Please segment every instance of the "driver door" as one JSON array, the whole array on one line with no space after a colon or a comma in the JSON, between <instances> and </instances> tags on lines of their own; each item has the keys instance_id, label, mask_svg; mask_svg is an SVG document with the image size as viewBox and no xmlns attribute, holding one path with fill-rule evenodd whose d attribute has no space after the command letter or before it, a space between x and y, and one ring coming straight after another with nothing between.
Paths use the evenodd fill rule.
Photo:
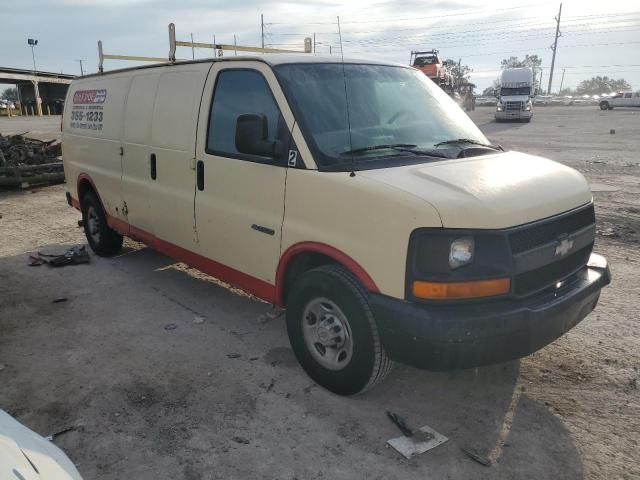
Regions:
<instances>
[{"instance_id":1,"label":"driver door","mask_svg":"<svg viewBox=\"0 0 640 480\"><path fill-rule=\"evenodd\" d=\"M273 85L277 87L277 95L284 98L269 67L262 62L215 62L206 84L200 114L196 159L197 181L195 199L195 220L201 255L218 263L224 278L264 298L275 284L275 274L280 255L281 231L284 215L285 185L287 170L285 158L243 154L237 150L235 141L236 123L239 116L249 114L265 115L268 127L267 140L272 142L277 140L288 147L291 126L284 120L274 94ZM291 125L294 118L289 114Z\"/></svg>"}]
</instances>

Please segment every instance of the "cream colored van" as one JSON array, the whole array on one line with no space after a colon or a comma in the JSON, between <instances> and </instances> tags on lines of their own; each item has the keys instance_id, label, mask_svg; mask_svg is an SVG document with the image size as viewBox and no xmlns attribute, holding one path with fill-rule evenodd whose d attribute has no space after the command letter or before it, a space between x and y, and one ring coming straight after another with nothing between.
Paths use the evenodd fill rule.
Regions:
<instances>
[{"instance_id":1,"label":"cream colored van","mask_svg":"<svg viewBox=\"0 0 640 480\"><path fill-rule=\"evenodd\" d=\"M288 334L297 359L314 380L331 391L347 395L364 391L384 378L394 361L436 370L466 368L506 361L528 355L558 338L595 308L602 287L610 283L606 259L592 253L595 236L594 208L589 187L581 174L557 162L494 147L454 102L419 71L400 65L281 55L253 57L234 57L119 70L76 79L69 88L63 120L63 153L69 203L81 210L87 239L96 255L115 255L126 235L285 309Z\"/></svg>"}]
</instances>

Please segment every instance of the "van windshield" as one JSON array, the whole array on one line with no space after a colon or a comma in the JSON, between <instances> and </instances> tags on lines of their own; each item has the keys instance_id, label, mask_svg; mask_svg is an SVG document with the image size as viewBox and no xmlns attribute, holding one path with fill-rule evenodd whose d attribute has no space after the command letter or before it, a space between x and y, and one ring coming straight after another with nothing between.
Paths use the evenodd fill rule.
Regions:
<instances>
[{"instance_id":1,"label":"van windshield","mask_svg":"<svg viewBox=\"0 0 640 480\"><path fill-rule=\"evenodd\" d=\"M468 139L478 143L489 144L488 140L453 100L422 73L412 68L374 65L350 64L342 64L286 64L275 67L276 73L319 168L337 170L350 169L353 161L355 168L380 168L407 161L422 162L447 159L446 148L441 151L438 144L457 139ZM349 105L347 112L345 97L345 79ZM431 152L431 156L419 156L420 151ZM351 128L351 139L349 133L349 123Z\"/></svg>"}]
</instances>

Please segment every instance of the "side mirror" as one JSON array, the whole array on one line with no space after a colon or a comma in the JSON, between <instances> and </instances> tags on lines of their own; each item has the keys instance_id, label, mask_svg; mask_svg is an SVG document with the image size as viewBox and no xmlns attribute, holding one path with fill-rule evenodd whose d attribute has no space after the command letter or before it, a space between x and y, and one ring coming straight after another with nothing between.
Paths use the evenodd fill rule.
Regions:
<instances>
[{"instance_id":1,"label":"side mirror","mask_svg":"<svg viewBox=\"0 0 640 480\"><path fill-rule=\"evenodd\" d=\"M267 141L268 135L268 123L265 114L243 114L238 117L236 122L235 141L236 149L241 153L266 157L272 157L274 154L274 144Z\"/></svg>"}]
</instances>

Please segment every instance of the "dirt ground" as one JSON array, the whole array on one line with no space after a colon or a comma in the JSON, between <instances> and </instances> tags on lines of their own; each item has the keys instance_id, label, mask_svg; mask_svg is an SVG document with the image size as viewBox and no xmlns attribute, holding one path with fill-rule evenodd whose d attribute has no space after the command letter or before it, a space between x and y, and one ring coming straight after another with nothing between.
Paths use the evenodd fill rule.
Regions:
<instances>
[{"instance_id":1,"label":"dirt ground","mask_svg":"<svg viewBox=\"0 0 640 480\"><path fill-rule=\"evenodd\" d=\"M640 217L640 110L602 112L593 107L550 107L537 109L531 124L494 123L491 108L479 108L470 115L492 140L509 148L550 157L580 170L592 182L599 228L595 250L609 258L614 283L603 291L598 309L563 338L522 361L472 370L436 374L398 365L384 384L357 398L340 398L313 384L298 365L289 347L282 317L263 322L268 305L228 291L211 279L131 241L122 254L109 260L92 256L90 264L60 269L27 266L28 251L59 252L86 241L77 225L78 213L65 205L64 186L0 193L0 407L43 436L70 426L81 427L56 439L86 479L353 479L446 479L640 479L640 394L638 384L640 357L639 265ZM386 409L399 414L415 427L428 425L450 438L447 443L408 462L384 444L400 432L385 418ZM32 119L13 133L31 130L46 136L57 132L55 119ZM495 461L487 468L467 457L460 448L471 448ZM14 119L0 119L0 132L9 133Z\"/></svg>"}]
</instances>

